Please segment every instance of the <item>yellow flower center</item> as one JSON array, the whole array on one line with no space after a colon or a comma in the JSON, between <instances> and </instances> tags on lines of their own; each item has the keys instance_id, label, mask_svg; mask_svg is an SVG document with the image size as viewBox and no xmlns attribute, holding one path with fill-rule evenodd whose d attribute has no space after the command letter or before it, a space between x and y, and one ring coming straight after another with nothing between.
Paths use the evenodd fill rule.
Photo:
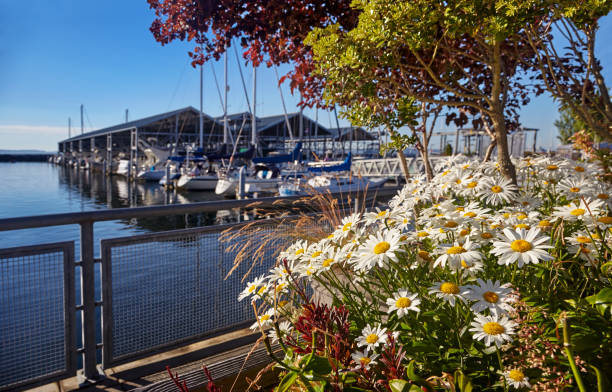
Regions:
<instances>
[{"instance_id":1,"label":"yellow flower center","mask_svg":"<svg viewBox=\"0 0 612 392\"><path fill-rule=\"evenodd\" d=\"M585 211L584 209L578 208L571 211L570 210L570 214L574 216L580 216L584 215Z\"/></svg>"},{"instance_id":2,"label":"yellow flower center","mask_svg":"<svg viewBox=\"0 0 612 392\"><path fill-rule=\"evenodd\" d=\"M287 305L288 303L288 301L287 300L283 300L279 302L278 303L278 307L282 307L281 308Z\"/></svg>"},{"instance_id":3,"label":"yellow flower center","mask_svg":"<svg viewBox=\"0 0 612 392\"><path fill-rule=\"evenodd\" d=\"M515 228L518 229L527 229L527 230L531 227L527 224L520 223L520 224L515 225Z\"/></svg>"},{"instance_id":4,"label":"yellow flower center","mask_svg":"<svg viewBox=\"0 0 612 392\"><path fill-rule=\"evenodd\" d=\"M265 285L261 287L257 292L258 295L262 295L264 294L266 289L267 289L267 285L266 287Z\"/></svg>"},{"instance_id":5,"label":"yellow flower center","mask_svg":"<svg viewBox=\"0 0 612 392\"><path fill-rule=\"evenodd\" d=\"M466 186L466 187L472 189L474 188L479 184L475 181L471 181L473 182L469 182Z\"/></svg>"},{"instance_id":6,"label":"yellow flower center","mask_svg":"<svg viewBox=\"0 0 612 392\"><path fill-rule=\"evenodd\" d=\"M466 250L461 246L453 246L448 249L446 253L449 254L460 254L466 252Z\"/></svg>"},{"instance_id":7,"label":"yellow flower center","mask_svg":"<svg viewBox=\"0 0 612 392\"><path fill-rule=\"evenodd\" d=\"M334 234L333 233L329 235L328 235L327 239L333 239L334 238Z\"/></svg>"},{"instance_id":8,"label":"yellow flower center","mask_svg":"<svg viewBox=\"0 0 612 392\"><path fill-rule=\"evenodd\" d=\"M423 250L419 250L418 252L418 256L422 258L427 261L431 261L431 257L429 256L429 252Z\"/></svg>"},{"instance_id":9,"label":"yellow flower center","mask_svg":"<svg viewBox=\"0 0 612 392\"><path fill-rule=\"evenodd\" d=\"M465 236L469 234L471 232L467 229L462 229L464 230L461 230L459 234L462 236Z\"/></svg>"},{"instance_id":10,"label":"yellow flower center","mask_svg":"<svg viewBox=\"0 0 612 392\"><path fill-rule=\"evenodd\" d=\"M286 283L282 283L278 285L277 285L275 289L276 293L278 293L282 291L287 285Z\"/></svg>"},{"instance_id":11,"label":"yellow flower center","mask_svg":"<svg viewBox=\"0 0 612 392\"><path fill-rule=\"evenodd\" d=\"M465 260L461 260L461 265L462 267L468 269L472 267L469 265L468 264Z\"/></svg>"},{"instance_id":12,"label":"yellow flower center","mask_svg":"<svg viewBox=\"0 0 612 392\"><path fill-rule=\"evenodd\" d=\"M377 342L378 340L378 335L374 334L369 334L366 338L366 342L369 344L373 344Z\"/></svg>"},{"instance_id":13,"label":"yellow flower center","mask_svg":"<svg viewBox=\"0 0 612 392\"><path fill-rule=\"evenodd\" d=\"M420 237L421 238L429 236L429 233L424 231L422 231L417 233L417 237Z\"/></svg>"},{"instance_id":14,"label":"yellow flower center","mask_svg":"<svg viewBox=\"0 0 612 392\"><path fill-rule=\"evenodd\" d=\"M541 227L548 227L552 226L551 222L548 220L543 220L539 222L538 226Z\"/></svg>"},{"instance_id":15,"label":"yellow flower center","mask_svg":"<svg viewBox=\"0 0 612 392\"><path fill-rule=\"evenodd\" d=\"M528 251L532 249L532 244L529 242L525 240L520 239L518 240L514 240L511 244L510 246L513 251L523 253Z\"/></svg>"},{"instance_id":16,"label":"yellow flower center","mask_svg":"<svg viewBox=\"0 0 612 392\"><path fill-rule=\"evenodd\" d=\"M523 213L519 213L516 217L517 219L522 220L526 219L528 217L527 215Z\"/></svg>"},{"instance_id":17,"label":"yellow flower center","mask_svg":"<svg viewBox=\"0 0 612 392\"><path fill-rule=\"evenodd\" d=\"M488 322L483 325L483 331L489 335L497 335L501 334L505 332L505 328L503 326L496 322Z\"/></svg>"},{"instance_id":18,"label":"yellow flower center","mask_svg":"<svg viewBox=\"0 0 612 392\"><path fill-rule=\"evenodd\" d=\"M484 232L480 234L481 238L486 239L490 239L494 236L490 233L488 232Z\"/></svg>"},{"instance_id":19,"label":"yellow flower center","mask_svg":"<svg viewBox=\"0 0 612 392\"><path fill-rule=\"evenodd\" d=\"M585 171L584 167L578 166L577 166L573 169L577 172L583 172Z\"/></svg>"},{"instance_id":20,"label":"yellow flower center","mask_svg":"<svg viewBox=\"0 0 612 392\"><path fill-rule=\"evenodd\" d=\"M446 294L458 294L459 292L459 288L456 284L449 282L445 282L440 285L440 291Z\"/></svg>"},{"instance_id":21,"label":"yellow flower center","mask_svg":"<svg viewBox=\"0 0 612 392\"><path fill-rule=\"evenodd\" d=\"M604 193L599 193L597 196L598 199L607 200L610 196L608 194Z\"/></svg>"},{"instance_id":22,"label":"yellow flower center","mask_svg":"<svg viewBox=\"0 0 612 392\"><path fill-rule=\"evenodd\" d=\"M382 210L384 211L380 211L377 215L379 218L382 217L386 216L387 212L387 210Z\"/></svg>"},{"instance_id":23,"label":"yellow flower center","mask_svg":"<svg viewBox=\"0 0 612 392\"><path fill-rule=\"evenodd\" d=\"M327 267L331 265L334 261L334 259L333 258L329 258L325 260L324 260L322 264L324 266L322 267Z\"/></svg>"},{"instance_id":24,"label":"yellow flower center","mask_svg":"<svg viewBox=\"0 0 612 392\"><path fill-rule=\"evenodd\" d=\"M524 373L519 370L513 369L515 370L511 370L508 374L508 377L512 380L516 382L519 382L524 380Z\"/></svg>"},{"instance_id":25,"label":"yellow flower center","mask_svg":"<svg viewBox=\"0 0 612 392\"><path fill-rule=\"evenodd\" d=\"M345 232L350 230L352 225L352 224L353 223L349 222L345 224L344 223L342 230Z\"/></svg>"},{"instance_id":26,"label":"yellow flower center","mask_svg":"<svg viewBox=\"0 0 612 392\"><path fill-rule=\"evenodd\" d=\"M487 291L482 295L485 300L486 301L490 303L497 303L499 299L499 297L496 293L489 291Z\"/></svg>"},{"instance_id":27,"label":"yellow flower center","mask_svg":"<svg viewBox=\"0 0 612 392\"><path fill-rule=\"evenodd\" d=\"M571 193L578 193L580 190L580 188L576 187L572 187L569 189Z\"/></svg>"},{"instance_id":28,"label":"yellow flower center","mask_svg":"<svg viewBox=\"0 0 612 392\"><path fill-rule=\"evenodd\" d=\"M552 171L558 170L558 166L556 165L548 165L546 168L547 170Z\"/></svg>"},{"instance_id":29,"label":"yellow flower center","mask_svg":"<svg viewBox=\"0 0 612 392\"><path fill-rule=\"evenodd\" d=\"M401 241L406 241L408 237L405 235L401 235L399 239Z\"/></svg>"},{"instance_id":30,"label":"yellow flower center","mask_svg":"<svg viewBox=\"0 0 612 392\"><path fill-rule=\"evenodd\" d=\"M509 219L511 215L509 215L511 214L507 212L503 214L503 216L505 219Z\"/></svg>"},{"instance_id":31,"label":"yellow flower center","mask_svg":"<svg viewBox=\"0 0 612 392\"><path fill-rule=\"evenodd\" d=\"M491 191L495 193L501 193L503 190L500 186L496 185L492 187L491 186Z\"/></svg>"},{"instance_id":32,"label":"yellow flower center","mask_svg":"<svg viewBox=\"0 0 612 392\"><path fill-rule=\"evenodd\" d=\"M476 213L475 213L471 211L470 211L466 213L465 212L464 217L473 218L476 216Z\"/></svg>"},{"instance_id":33,"label":"yellow flower center","mask_svg":"<svg viewBox=\"0 0 612 392\"><path fill-rule=\"evenodd\" d=\"M322 251L316 251L310 256L313 258L315 258L321 255L322 253Z\"/></svg>"},{"instance_id":34,"label":"yellow flower center","mask_svg":"<svg viewBox=\"0 0 612 392\"><path fill-rule=\"evenodd\" d=\"M374 249L374 253L378 255L386 252L390 249L390 245L388 242L384 241L381 242L375 245Z\"/></svg>"},{"instance_id":35,"label":"yellow flower center","mask_svg":"<svg viewBox=\"0 0 612 392\"><path fill-rule=\"evenodd\" d=\"M590 238L586 236L577 236L575 239L577 242L582 244L586 243L590 243L592 242Z\"/></svg>"},{"instance_id":36,"label":"yellow flower center","mask_svg":"<svg viewBox=\"0 0 612 392\"><path fill-rule=\"evenodd\" d=\"M372 360L368 357L362 357L361 359L360 357L360 362L363 366L367 366L371 361Z\"/></svg>"},{"instance_id":37,"label":"yellow flower center","mask_svg":"<svg viewBox=\"0 0 612 392\"><path fill-rule=\"evenodd\" d=\"M260 317L260 321L266 321L270 319L270 315L269 314L265 314Z\"/></svg>"},{"instance_id":38,"label":"yellow flower center","mask_svg":"<svg viewBox=\"0 0 612 392\"><path fill-rule=\"evenodd\" d=\"M257 287L256 285L252 285L248 288L248 292L251 293L255 291Z\"/></svg>"},{"instance_id":39,"label":"yellow flower center","mask_svg":"<svg viewBox=\"0 0 612 392\"><path fill-rule=\"evenodd\" d=\"M398 308L406 308L410 306L412 302L409 298L405 297L401 297L397 299L395 305Z\"/></svg>"},{"instance_id":40,"label":"yellow flower center","mask_svg":"<svg viewBox=\"0 0 612 392\"><path fill-rule=\"evenodd\" d=\"M450 220L445 223L444 227L450 228L454 228L458 226L458 223L454 221Z\"/></svg>"},{"instance_id":41,"label":"yellow flower center","mask_svg":"<svg viewBox=\"0 0 612 392\"><path fill-rule=\"evenodd\" d=\"M296 256L304 253L304 249L297 249L295 252L295 254Z\"/></svg>"},{"instance_id":42,"label":"yellow flower center","mask_svg":"<svg viewBox=\"0 0 612 392\"><path fill-rule=\"evenodd\" d=\"M456 211L464 211L464 207L459 206L459 207L456 208Z\"/></svg>"},{"instance_id":43,"label":"yellow flower center","mask_svg":"<svg viewBox=\"0 0 612 392\"><path fill-rule=\"evenodd\" d=\"M457 183L455 184L461 184L461 179L457 179L455 182Z\"/></svg>"},{"instance_id":44,"label":"yellow flower center","mask_svg":"<svg viewBox=\"0 0 612 392\"><path fill-rule=\"evenodd\" d=\"M598 218L597 221L604 224L612 224L612 216L605 216Z\"/></svg>"}]
</instances>

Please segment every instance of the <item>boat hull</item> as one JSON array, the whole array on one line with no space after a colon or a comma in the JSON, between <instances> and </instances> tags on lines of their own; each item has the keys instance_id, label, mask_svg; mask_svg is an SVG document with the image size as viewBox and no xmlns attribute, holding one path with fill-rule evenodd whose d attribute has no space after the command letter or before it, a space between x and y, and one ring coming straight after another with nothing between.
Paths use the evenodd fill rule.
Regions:
<instances>
[{"instance_id":1,"label":"boat hull","mask_svg":"<svg viewBox=\"0 0 612 392\"><path fill-rule=\"evenodd\" d=\"M160 181L165 175L165 170L144 170L140 172L139 172L137 176L138 179L146 181Z\"/></svg>"},{"instance_id":2,"label":"boat hull","mask_svg":"<svg viewBox=\"0 0 612 392\"><path fill-rule=\"evenodd\" d=\"M219 180L216 176L196 176L182 175L177 182L177 188L189 190L200 190L211 191L216 189L217 184Z\"/></svg>"}]
</instances>

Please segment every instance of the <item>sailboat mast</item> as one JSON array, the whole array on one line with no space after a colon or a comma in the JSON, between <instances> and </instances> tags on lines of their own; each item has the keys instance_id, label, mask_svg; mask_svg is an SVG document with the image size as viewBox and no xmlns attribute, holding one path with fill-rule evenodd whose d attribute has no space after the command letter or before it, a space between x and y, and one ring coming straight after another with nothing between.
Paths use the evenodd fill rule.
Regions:
<instances>
[{"instance_id":1,"label":"sailboat mast","mask_svg":"<svg viewBox=\"0 0 612 392\"><path fill-rule=\"evenodd\" d=\"M200 94L199 117L199 146L202 150L203 152L203 141L204 137L203 130L203 64L201 64L200 67Z\"/></svg>"},{"instance_id":2,"label":"sailboat mast","mask_svg":"<svg viewBox=\"0 0 612 392\"><path fill-rule=\"evenodd\" d=\"M227 45L224 55L224 114L223 143L226 144L228 143L228 131L229 133L228 124L227 112L228 104L228 64L227 49Z\"/></svg>"},{"instance_id":3,"label":"sailboat mast","mask_svg":"<svg viewBox=\"0 0 612 392\"><path fill-rule=\"evenodd\" d=\"M85 133L84 132L84 122L83 113L84 107L82 103L80 106L80 111L81 129L81 134Z\"/></svg>"},{"instance_id":4,"label":"sailboat mast","mask_svg":"<svg viewBox=\"0 0 612 392\"><path fill-rule=\"evenodd\" d=\"M252 123L252 133L251 142L257 152L257 136L256 113L256 78L257 72L256 67L257 66L253 65L253 84L252 88L253 88L252 94L253 98L252 115L251 119Z\"/></svg>"},{"instance_id":5,"label":"sailboat mast","mask_svg":"<svg viewBox=\"0 0 612 392\"><path fill-rule=\"evenodd\" d=\"M68 129L69 139L71 136L71 119L69 116L68 121Z\"/></svg>"}]
</instances>

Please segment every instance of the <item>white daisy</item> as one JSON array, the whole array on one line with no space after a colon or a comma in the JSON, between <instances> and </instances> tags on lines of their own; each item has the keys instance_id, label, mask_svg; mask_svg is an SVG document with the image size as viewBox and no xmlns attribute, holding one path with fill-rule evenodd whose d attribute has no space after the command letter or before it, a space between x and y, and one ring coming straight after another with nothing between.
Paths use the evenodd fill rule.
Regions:
<instances>
[{"instance_id":1,"label":"white daisy","mask_svg":"<svg viewBox=\"0 0 612 392\"><path fill-rule=\"evenodd\" d=\"M600 214L603 203L601 200L581 199L578 204L572 203L566 206L556 207L552 215L555 217L569 221L584 220L591 215L596 216Z\"/></svg>"},{"instance_id":2,"label":"white daisy","mask_svg":"<svg viewBox=\"0 0 612 392\"><path fill-rule=\"evenodd\" d=\"M256 278L252 281L248 283L247 284L244 290L240 293L238 297L238 301L241 301L246 298L252 295L256 294L257 290L258 289L260 285L262 285L265 279L263 275Z\"/></svg>"},{"instance_id":3,"label":"white daisy","mask_svg":"<svg viewBox=\"0 0 612 392\"><path fill-rule=\"evenodd\" d=\"M385 230L376 234L371 235L365 243L358 248L357 253L357 257L355 257L356 269L359 270L367 271L376 265L380 267L384 266L385 262L389 260L397 260L396 252L400 249L400 242L401 234L398 230L392 229L390 230Z\"/></svg>"},{"instance_id":4,"label":"white daisy","mask_svg":"<svg viewBox=\"0 0 612 392\"><path fill-rule=\"evenodd\" d=\"M291 322L287 321L283 321L278 324L278 327L281 334L281 338L287 335L291 332L292 328L292 326ZM271 329L268 333L268 336L271 340L274 343L278 342L279 338L277 334L275 329Z\"/></svg>"},{"instance_id":5,"label":"white daisy","mask_svg":"<svg viewBox=\"0 0 612 392\"><path fill-rule=\"evenodd\" d=\"M508 384L516 389L525 388L532 388L529 382L529 378L525 376L523 372L519 369L510 369L503 372L503 374Z\"/></svg>"},{"instance_id":6,"label":"white daisy","mask_svg":"<svg viewBox=\"0 0 612 392\"><path fill-rule=\"evenodd\" d=\"M385 345L388 339L387 334L387 330L379 325L374 328L367 324L362 331L362 335L358 337L356 342L359 347L366 346L366 349L373 351L380 345Z\"/></svg>"},{"instance_id":7,"label":"white daisy","mask_svg":"<svg viewBox=\"0 0 612 392\"><path fill-rule=\"evenodd\" d=\"M469 263L474 260L481 260L482 256L480 252L476 250L476 246L468 237L465 242L462 244L455 242L453 246L440 248L440 252L443 254L437 258L434 264L434 267L441 266L443 267L447 265L452 269L457 270L461 268L461 262L464 261Z\"/></svg>"},{"instance_id":8,"label":"white daisy","mask_svg":"<svg viewBox=\"0 0 612 392\"><path fill-rule=\"evenodd\" d=\"M463 296L465 292L464 288L454 283L446 281L442 281L436 283L429 288L429 294L435 294L436 298L441 298L449 302L453 307L455 304L456 299L466 302Z\"/></svg>"},{"instance_id":9,"label":"white daisy","mask_svg":"<svg viewBox=\"0 0 612 392\"><path fill-rule=\"evenodd\" d=\"M493 179L487 179L483 181L478 196L482 197L485 202L495 206L510 202L518 196L517 190L518 191L517 187L513 184L511 180L503 178L495 178Z\"/></svg>"},{"instance_id":10,"label":"white daisy","mask_svg":"<svg viewBox=\"0 0 612 392\"><path fill-rule=\"evenodd\" d=\"M499 315L506 314L513 309L510 303L514 302L514 298L510 296L511 290L507 284L501 285L499 281L495 281L494 283L490 280L485 281L479 278L477 280L477 285L469 285L466 294L466 298L471 301L477 301L471 305L472 312L479 313L487 309L494 315Z\"/></svg>"},{"instance_id":11,"label":"white daisy","mask_svg":"<svg viewBox=\"0 0 612 392\"><path fill-rule=\"evenodd\" d=\"M473 338L478 341L483 340L486 346L490 346L494 344L499 348L503 343L512 341L511 335L515 334L514 328L516 328L517 324L503 315L500 319L497 315L485 316L481 314L476 314L475 319L471 324L470 332L473 332Z\"/></svg>"},{"instance_id":12,"label":"white daisy","mask_svg":"<svg viewBox=\"0 0 612 392\"><path fill-rule=\"evenodd\" d=\"M258 316L258 321L251 325L250 329L255 330L257 330L261 324L261 328L266 329L272 326L272 325L274 318L275 313L274 308L270 308L263 314Z\"/></svg>"},{"instance_id":13,"label":"white daisy","mask_svg":"<svg viewBox=\"0 0 612 392\"><path fill-rule=\"evenodd\" d=\"M361 351L357 351L350 355L357 365L359 367L364 370L369 370L371 365L376 364L376 359L378 356L377 354L369 353L368 349Z\"/></svg>"},{"instance_id":14,"label":"white daisy","mask_svg":"<svg viewBox=\"0 0 612 392\"><path fill-rule=\"evenodd\" d=\"M421 302L421 300L417 298L418 294L411 293L405 289L401 289L394 293L392 297L387 299L386 303L389 307L387 313L391 313L396 312L398 317L400 318L408 314L409 311L419 312L421 310L417 307Z\"/></svg>"},{"instance_id":15,"label":"white daisy","mask_svg":"<svg viewBox=\"0 0 612 392\"><path fill-rule=\"evenodd\" d=\"M343 218L339 226L334 233L334 238L345 238L349 236L356 229L361 219L361 214L355 213Z\"/></svg>"},{"instance_id":16,"label":"white daisy","mask_svg":"<svg viewBox=\"0 0 612 392\"><path fill-rule=\"evenodd\" d=\"M491 253L495 255L500 256L498 260L498 265L508 265L518 261L518 267L520 268L525 264L533 263L536 264L541 260L551 260L553 257L545 250L553 247L544 243L550 239L545 236L538 237L540 230L534 227L527 232L522 229L516 230L504 229L503 232L507 239L506 241L495 241Z\"/></svg>"}]
</instances>

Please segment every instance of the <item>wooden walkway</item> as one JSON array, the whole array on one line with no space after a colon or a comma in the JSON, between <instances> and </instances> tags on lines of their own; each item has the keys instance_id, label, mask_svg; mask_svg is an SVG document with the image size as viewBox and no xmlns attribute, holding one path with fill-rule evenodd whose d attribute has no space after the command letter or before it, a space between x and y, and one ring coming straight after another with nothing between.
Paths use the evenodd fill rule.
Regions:
<instances>
[{"instance_id":1,"label":"wooden walkway","mask_svg":"<svg viewBox=\"0 0 612 392\"><path fill-rule=\"evenodd\" d=\"M31 390L39 392L90 391L103 391L114 392L125 391L148 392L174 392L178 391L165 369L169 365L173 373L178 373L180 379L185 381L192 392L205 391L208 380L201 366L206 365L210 371L214 382L225 391L245 391L250 381L256 378L259 371L272 362L271 361L262 343L254 349L254 344L260 335L248 330L240 330L192 344L188 346L155 355L136 361L105 370L105 378L97 384L79 388L79 381L76 377L45 385ZM257 384L263 387L269 386L277 381L276 374L270 371Z\"/></svg>"}]
</instances>

